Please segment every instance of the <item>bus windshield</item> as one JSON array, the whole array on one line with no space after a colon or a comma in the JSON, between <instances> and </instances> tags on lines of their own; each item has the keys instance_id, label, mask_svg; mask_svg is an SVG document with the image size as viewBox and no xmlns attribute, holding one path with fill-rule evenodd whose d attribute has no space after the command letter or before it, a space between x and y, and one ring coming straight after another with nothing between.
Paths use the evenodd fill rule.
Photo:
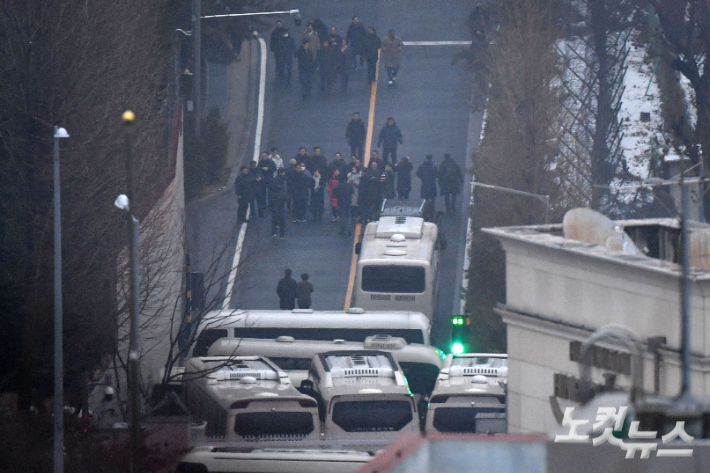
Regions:
<instances>
[{"instance_id":1,"label":"bus windshield","mask_svg":"<svg viewBox=\"0 0 710 473\"><path fill-rule=\"evenodd\" d=\"M332 421L346 432L373 432L398 431L407 425L413 418L411 402L406 401L345 401L335 403L332 414Z\"/></svg>"},{"instance_id":2,"label":"bus windshield","mask_svg":"<svg viewBox=\"0 0 710 473\"><path fill-rule=\"evenodd\" d=\"M363 291L368 292L393 293L423 293L426 288L426 276L425 268L420 266L371 265L362 267L362 280L361 287Z\"/></svg>"}]
</instances>

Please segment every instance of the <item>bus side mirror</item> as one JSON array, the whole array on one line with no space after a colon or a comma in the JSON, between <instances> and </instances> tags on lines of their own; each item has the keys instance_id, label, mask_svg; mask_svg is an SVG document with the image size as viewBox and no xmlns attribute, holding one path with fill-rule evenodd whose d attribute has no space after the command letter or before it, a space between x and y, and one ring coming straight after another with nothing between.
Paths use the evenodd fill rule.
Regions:
<instances>
[{"instance_id":1,"label":"bus side mirror","mask_svg":"<svg viewBox=\"0 0 710 473\"><path fill-rule=\"evenodd\" d=\"M354 251L355 251L355 254L359 255L361 251L361 247L362 243L361 242L357 242L359 243L356 243Z\"/></svg>"},{"instance_id":2,"label":"bus side mirror","mask_svg":"<svg viewBox=\"0 0 710 473\"><path fill-rule=\"evenodd\" d=\"M314 384L312 380L304 379L306 380L302 380L301 385L300 383L299 391L304 394L309 394L314 392L315 391L314 386Z\"/></svg>"}]
</instances>

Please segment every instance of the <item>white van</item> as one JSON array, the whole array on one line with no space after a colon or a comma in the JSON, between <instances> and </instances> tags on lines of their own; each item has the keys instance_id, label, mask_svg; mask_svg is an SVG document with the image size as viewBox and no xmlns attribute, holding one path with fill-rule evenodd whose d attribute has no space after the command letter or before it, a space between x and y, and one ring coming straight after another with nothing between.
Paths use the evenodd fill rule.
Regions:
<instances>
[{"instance_id":1,"label":"white van","mask_svg":"<svg viewBox=\"0 0 710 473\"><path fill-rule=\"evenodd\" d=\"M419 421L414 397L409 390L405 377L391 353L371 350L359 350L357 351L338 351L319 354L314 357L308 379L302 382L300 391L317 399L324 440L338 440L393 441L399 434L419 432Z\"/></svg>"},{"instance_id":2,"label":"white van","mask_svg":"<svg viewBox=\"0 0 710 473\"><path fill-rule=\"evenodd\" d=\"M192 429L191 435L217 443L241 441L256 442L319 440L320 434L317 404L312 398L302 394L292 386L287 375L267 359L253 356L233 357L196 357L189 360L182 375L185 398L191 417L199 426Z\"/></svg>"},{"instance_id":3,"label":"white van","mask_svg":"<svg viewBox=\"0 0 710 473\"><path fill-rule=\"evenodd\" d=\"M411 391L418 400L422 396L430 396L440 371L444 363L445 356L443 352L429 345L409 344L403 338L386 335L374 335L366 338L364 342L350 342L342 340L325 341L319 340L297 340L289 336L282 336L275 339L221 339L212 344L208 351L209 356L221 356L248 355L265 356L288 374L294 386L300 386L301 381L307 378L313 357L318 354L333 351L378 350L390 352L401 368Z\"/></svg>"},{"instance_id":4,"label":"white van","mask_svg":"<svg viewBox=\"0 0 710 473\"><path fill-rule=\"evenodd\" d=\"M507 372L507 354L476 353L471 354L449 355L440 373L430 399L426 416L425 433L507 433L506 402Z\"/></svg>"},{"instance_id":5,"label":"white van","mask_svg":"<svg viewBox=\"0 0 710 473\"><path fill-rule=\"evenodd\" d=\"M199 323L191 356L205 356L210 346L217 340L223 338L237 339L242 338L276 339L281 336L289 336L296 339L331 341L337 339L360 342L364 341L368 336L383 334L402 338L409 343L430 344L430 320L420 312L389 311L385 312L369 312L359 308L352 308L346 311L315 311L311 309L297 309L290 311L248 310L250 311L228 310L209 311Z\"/></svg>"}]
</instances>

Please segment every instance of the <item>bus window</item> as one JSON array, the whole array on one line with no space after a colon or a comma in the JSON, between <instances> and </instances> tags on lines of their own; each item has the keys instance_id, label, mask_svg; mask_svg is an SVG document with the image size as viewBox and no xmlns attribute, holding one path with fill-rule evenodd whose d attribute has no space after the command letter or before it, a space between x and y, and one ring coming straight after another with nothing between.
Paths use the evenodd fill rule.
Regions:
<instances>
[{"instance_id":1,"label":"bus window","mask_svg":"<svg viewBox=\"0 0 710 473\"><path fill-rule=\"evenodd\" d=\"M311 358L303 358L281 357L271 357L270 355L269 359L278 366L281 370L288 371L293 371L298 370L303 371L307 371L310 369L312 360Z\"/></svg>"},{"instance_id":2,"label":"bus window","mask_svg":"<svg viewBox=\"0 0 710 473\"><path fill-rule=\"evenodd\" d=\"M397 293L423 293L426 288L426 275L425 268L420 266L397 266L371 265L362 267L362 290L366 292Z\"/></svg>"},{"instance_id":3,"label":"bus window","mask_svg":"<svg viewBox=\"0 0 710 473\"><path fill-rule=\"evenodd\" d=\"M334 403L332 415L332 421L346 432L375 432L398 431L413 420L412 405L409 401L344 401Z\"/></svg>"},{"instance_id":4,"label":"bus window","mask_svg":"<svg viewBox=\"0 0 710 473\"><path fill-rule=\"evenodd\" d=\"M409 388L413 394L428 395L432 392L435 386L437 378L439 374L439 368L434 365L426 363L408 362L404 362L400 361L399 364L407 380Z\"/></svg>"},{"instance_id":5,"label":"bus window","mask_svg":"<svg viewBox=\"0 0 710 473\"><path fill-rule=\"evenodd\" d=\"M200 333L195 342L193 352L193 356L198 357L207 356L209 347L219 339L228 337L228 329L205 329Z\"/></svg>"},{"instance_id":6,"label":"bus window","mask_svg":"<svg viewBox=\"0 0 710 473\"><path fill-rule=\"evenodd\" d=\"M298 340L324 340L331 341L337 339L354 342L362 342L369 336L384 334L403 338L409 343L424 344L424 335L421 329L412 329L400 328L392 329L384 328L366 329L344 328L303 328L281 327L238 327L234 329L234 338L276 339L280 336L291 336Z\"/></svg>"},{"instance_id":7,"label":"bus window","mask_svg":"<svg viewBox=\"0 0 710 473\"><path fill-rule=\"evenodd\" d=\"M243 437L282 436L306 436L314 430L313 415L307 412L247 412L236 415L234 432Z\"/></svg>"}]
</instances>

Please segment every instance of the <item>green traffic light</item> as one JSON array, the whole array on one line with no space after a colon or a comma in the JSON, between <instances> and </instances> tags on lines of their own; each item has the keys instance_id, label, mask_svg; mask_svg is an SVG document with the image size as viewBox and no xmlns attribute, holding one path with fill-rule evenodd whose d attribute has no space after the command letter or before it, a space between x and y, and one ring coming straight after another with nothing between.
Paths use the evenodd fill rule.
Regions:
<instances>
[{"instance_id":1,"label":"green traffic light","mask_svg":"<svg viewBox=\"0 0 710 473\"><path fill-rule=\"evenodd\" d=\"M464 346L462 343L458 342L454 342L451 346L451 352L456 355L464 353Z\"/></svg>"}]
</instances>

